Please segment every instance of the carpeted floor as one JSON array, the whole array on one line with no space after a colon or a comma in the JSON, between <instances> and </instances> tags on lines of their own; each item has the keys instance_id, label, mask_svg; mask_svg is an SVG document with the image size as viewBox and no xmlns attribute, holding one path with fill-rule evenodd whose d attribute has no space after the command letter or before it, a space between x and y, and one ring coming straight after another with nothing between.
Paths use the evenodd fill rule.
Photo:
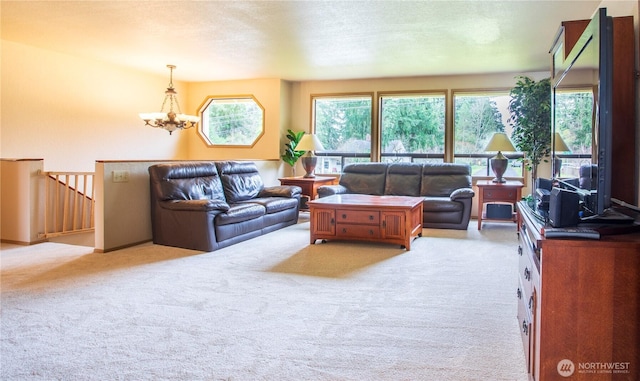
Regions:
<instances>
[{"instance_id":1,"label":"carpeted floor","mask_svg":"<svg viewBox=\"0 0 640 381\"><path fill-rule=\"evenodd\" d=\"M104 254L93 254L91 248L50 242L27 247L3 244L1 254L1 380L527 380L524 357L516 318L517 242L514 224L486 224L480 233L471 222L468 231L424 229L424 236L414 241L408 253L394 245L337 242L309 245L309 222L302 220L300 224L211 253L205 253L148 244Z\"/></svg>"}]
</instances>

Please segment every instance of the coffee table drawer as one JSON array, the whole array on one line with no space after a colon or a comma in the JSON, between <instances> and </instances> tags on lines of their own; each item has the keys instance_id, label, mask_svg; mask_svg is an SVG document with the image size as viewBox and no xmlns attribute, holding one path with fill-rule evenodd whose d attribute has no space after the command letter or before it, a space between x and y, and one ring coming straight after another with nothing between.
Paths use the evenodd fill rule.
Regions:
<instances>
[{"instance_id":1,"label":"coffee table drawer","mask_svg":"<svg viewBox=\"0 0 640 381\"><path fill-rule=\"evenodd\" d=\"M367 224L378 225L380 221L380 213L377 211L353 210L350 210L340 210L336 211L336 217L337 223L344 223L346 222L352 224Z\"/></svg>"},{"instance_id":2,"label":"coffee table drawer","mask_svg":"<svg viewBox=\"0 0 640 381\"><path fill-rule=\"evenodd\" d=\"M336 233L337 237L358 237L363 239L366 238L380 238L380 230L379 226L367 225L362 225L342 224L338 223L336 229Z\"/></svg>"}]
</instances>

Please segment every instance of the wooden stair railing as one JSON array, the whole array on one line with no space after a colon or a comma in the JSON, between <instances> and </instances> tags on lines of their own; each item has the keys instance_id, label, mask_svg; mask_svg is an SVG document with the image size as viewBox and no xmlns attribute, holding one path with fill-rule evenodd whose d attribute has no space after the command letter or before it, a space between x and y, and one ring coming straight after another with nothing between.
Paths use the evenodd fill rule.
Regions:
<instances>
[{"instance_id":1,"label":"wooden stair railing","mask_svg":"<svg viewBox=\"0 0 640 381\"><path fill-rule=\"evenodd\" d=\"M49 238L62 235L94 231L94 212L95 208L94 189L94 172L43 172L45 179L45 208L44 233L40 234L41 238Z\"/></svg>"}]
</instances>

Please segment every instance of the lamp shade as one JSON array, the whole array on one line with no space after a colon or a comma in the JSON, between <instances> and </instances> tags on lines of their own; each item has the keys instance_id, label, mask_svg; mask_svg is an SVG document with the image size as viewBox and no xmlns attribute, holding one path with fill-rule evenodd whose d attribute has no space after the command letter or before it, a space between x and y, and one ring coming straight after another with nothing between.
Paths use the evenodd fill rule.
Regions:
<instances>
[{"instance_id":1,"label":"lamp shade","mask_svg":"<svg viewBox=\"0 0 640 381\"><path fill-rule=\"evenodd\" d=\"M560 134L561 133L555 132L554 137L554 151L557 152L566 152L571 151L562 138Z\"/></svg>"},{"instance_id":2,"label":"lamp shade","mask_svg":"<svg viewBox=\"0 0 640 381\"><path fill-rule=\"evenodd\" d=\"M295 149L299 151L316 151L320 150L321 151L325 149L322 144L318 138L315 134L305 134L300 141L296 146Z\"/></svg>"},{"instance_id":3,"label":"lamp shade","mask_svg":"<svg viewBox=\"0 0 640 381\"><path fill-rule=\"evenodd\" d=\"M505 133L494 133L494 134L485 148L485 151L494 152L498 152L502 151L509 152L514 152L515 149L512 143L508 137Z\"/></svg>"}]
</instances>

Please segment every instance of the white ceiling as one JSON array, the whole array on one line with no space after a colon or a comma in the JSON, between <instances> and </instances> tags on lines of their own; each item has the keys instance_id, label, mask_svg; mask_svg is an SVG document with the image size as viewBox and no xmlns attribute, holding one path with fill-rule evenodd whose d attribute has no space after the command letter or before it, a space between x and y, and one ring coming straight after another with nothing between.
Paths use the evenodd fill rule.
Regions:
<instances>
[{"instance_id":1,"label":"white ceiling","mask_svg":"<svg viewBox=\"0 0 640 381\"><path fill-rule=\"evenodd\" d=\"M434 0L412 1L136 1L3 1L1 5L2 39L155 73L167 75L166 63L178 65L173 77L179 80L194 81L264 78L280 78L290 80L337 79L478 73L543 71L550 69L548 52L562 20L589 19L601 4L600 0L591 1L491 0L478 1ZM637 0L625 0L627 7L637 6Z\"/></svg>"}]
</instances>

